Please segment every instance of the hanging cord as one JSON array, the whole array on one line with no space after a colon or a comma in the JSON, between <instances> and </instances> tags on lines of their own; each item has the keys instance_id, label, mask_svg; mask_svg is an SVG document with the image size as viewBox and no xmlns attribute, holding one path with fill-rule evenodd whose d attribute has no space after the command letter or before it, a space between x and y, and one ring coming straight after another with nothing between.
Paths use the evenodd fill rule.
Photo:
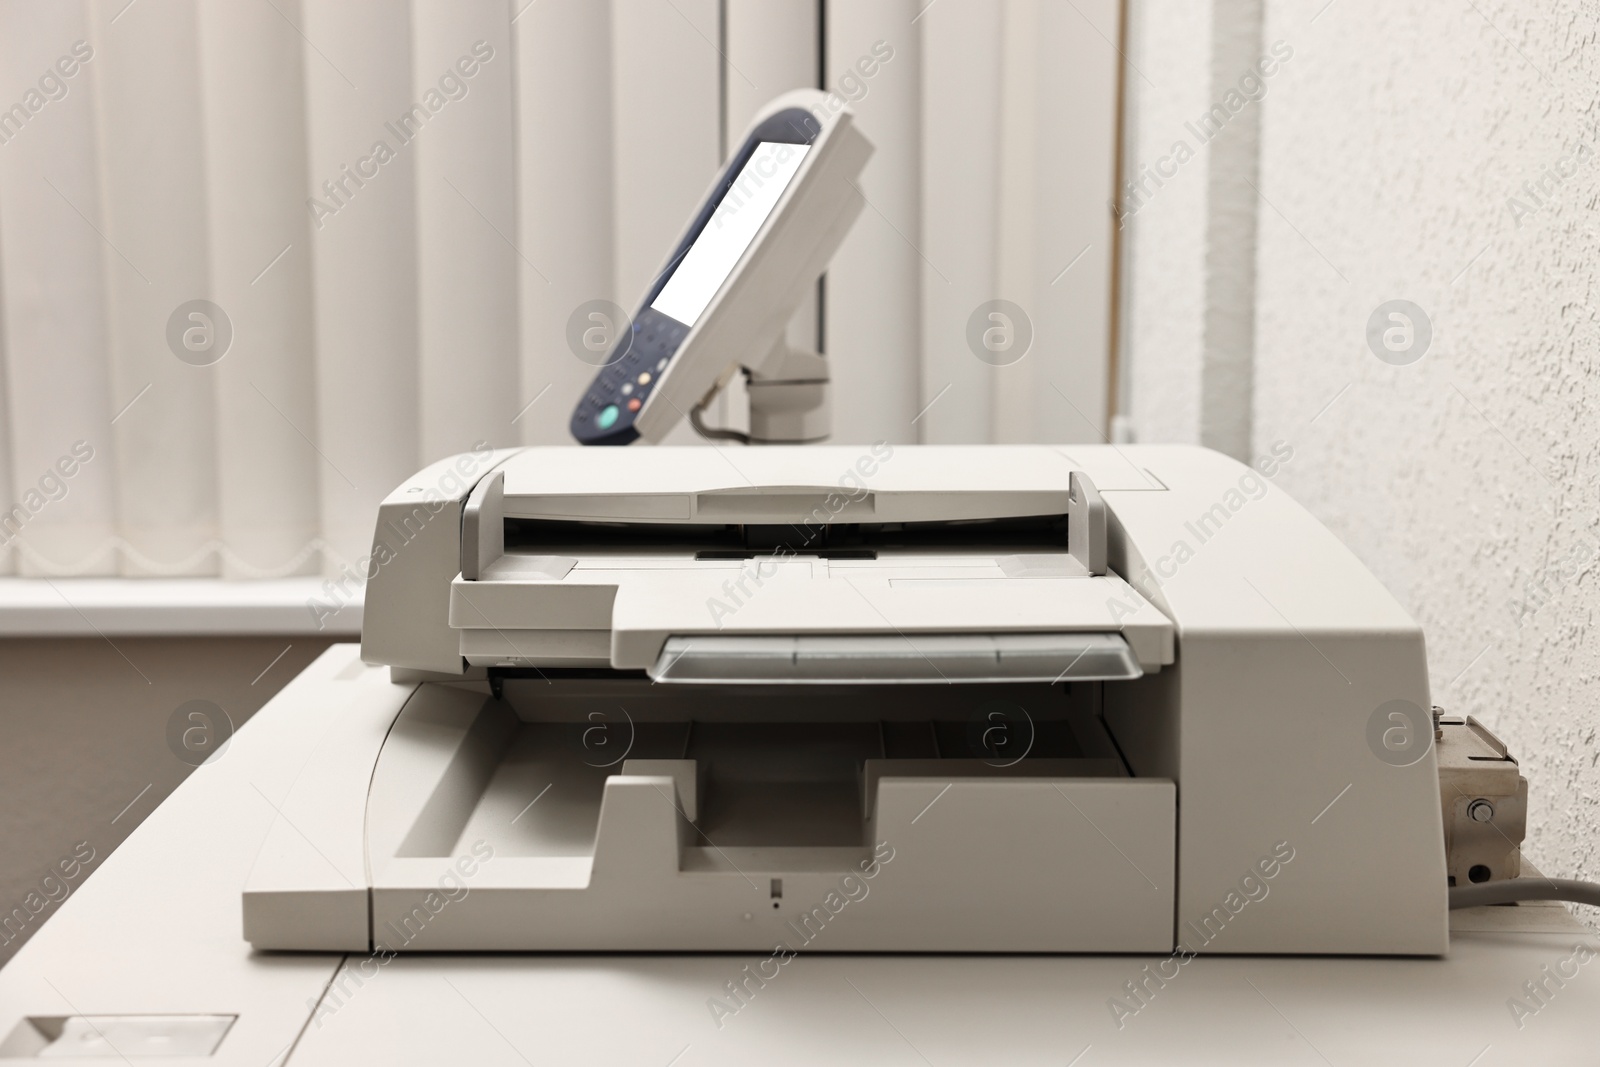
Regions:
<instances>
[{"instance_id":1,"label":"hanging cord","mask_svg":"<svg viewBox=\"0 0 1600 1067\"><path fill-rule=\"evenodd\" d=\"M733 441L747 445L751 444L751 438L748 434L731 429L708 427L701 416L709 404L722 390L718 389L709 393L690 409L689 420L697 434L708 441ZM741 369L748 380L748 371Z\"/></svg>"}]
</instances>

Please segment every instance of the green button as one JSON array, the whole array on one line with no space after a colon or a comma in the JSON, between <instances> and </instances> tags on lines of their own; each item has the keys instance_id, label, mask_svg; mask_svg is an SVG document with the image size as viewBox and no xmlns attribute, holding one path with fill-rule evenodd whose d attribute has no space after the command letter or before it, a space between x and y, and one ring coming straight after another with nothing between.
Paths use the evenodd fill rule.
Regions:
<instances>
[{"instance_id":1,"label":"green button","mask_svg":"<svg viewBox=\"0 0 1600 1067\"><path fill-rule=\"evenodd\" d=\"M613 404L605 407L595 416L595 423L599 429L604 430L611 428L616 422L619 416L619 407Z\"/></svg>"}]
</instances>

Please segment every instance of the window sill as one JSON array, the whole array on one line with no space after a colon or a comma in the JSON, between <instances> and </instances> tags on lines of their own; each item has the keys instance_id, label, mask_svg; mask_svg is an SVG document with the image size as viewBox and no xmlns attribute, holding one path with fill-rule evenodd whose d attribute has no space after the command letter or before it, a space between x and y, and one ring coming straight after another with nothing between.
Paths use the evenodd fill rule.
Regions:
<instances>
[{"instance_id":1,"label":"window sill","mask_svg":"<svg viewBox=\"0 0 1600 1067\"><path fill-rule=\"evenodd\" d=\"M0 578L0 636L15 637L271 634L353 637L360 634L363 600L360 592L334 615L323 615L321 628L307 604L313 597L324 598L323 579L309 577L258 581L227 581L219 579L144 579L92 578L64 579Z\"/></svg>"}]
</instances>

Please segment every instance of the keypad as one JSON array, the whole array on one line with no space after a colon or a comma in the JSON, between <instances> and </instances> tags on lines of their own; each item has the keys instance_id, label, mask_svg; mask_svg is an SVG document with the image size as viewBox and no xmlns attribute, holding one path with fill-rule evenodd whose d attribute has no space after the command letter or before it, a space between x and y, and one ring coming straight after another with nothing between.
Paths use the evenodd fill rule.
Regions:
<instances>
[{"instance_id":1,"label":"keypad","mask_svg":"<svg viewBox=\"0 0 1600 1067\"><path fill-rule=\"evenodd\" d=\"M600 370L575 414L573 425L580 438L600 433L611 435L631 427L634 418L644 405L689 330L686 326L647 307L638 314L624 351L613 353L612 360Z\"/></svg>"}]
</instances>

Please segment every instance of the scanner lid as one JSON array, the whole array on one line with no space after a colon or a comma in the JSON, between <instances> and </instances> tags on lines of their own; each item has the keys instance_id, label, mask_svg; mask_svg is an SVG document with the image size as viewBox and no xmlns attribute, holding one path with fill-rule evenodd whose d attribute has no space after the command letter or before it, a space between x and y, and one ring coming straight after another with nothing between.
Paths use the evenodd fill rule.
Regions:
<instances>
[{"instance_id":1,"label":"scanner lid","mask_svg":"<svg viewBox=\"0 0 1600 1067\"><path fill-rule=\"evenodd\" d=\"M1107 511L1088 468L1114 486L1163 489L1113 448L890 446L818 448L536 449L515 456L475 487L463 511L461 571L452 584L449 615L467 662L485 666L598 666L637 671L661 665L669 639L717 636L734 644L694 642L694 679L760 677L904 680L930 668L941 678L1127 677L1174 661L1172 624L1107 567Z\"/></svg>"}]
</instances>

